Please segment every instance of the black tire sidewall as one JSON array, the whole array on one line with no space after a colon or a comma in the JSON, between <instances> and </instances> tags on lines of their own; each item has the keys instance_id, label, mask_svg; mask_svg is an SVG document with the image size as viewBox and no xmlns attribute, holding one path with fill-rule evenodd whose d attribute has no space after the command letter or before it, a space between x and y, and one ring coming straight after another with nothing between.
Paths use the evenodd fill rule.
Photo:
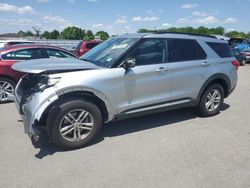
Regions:
<instances>
[{"instance_id":1,"label":"black tire sidewall","mask_svg":"<svg viewBox=\"0 0 250 188\"><path fill-rule=\"evenodd\" d=\"M58 146L64 149L77 149L85 146L89 143L97 136L101 129L103 124L102 117L101 113L98 107L94 104L88 101L80 99L69 99L66 101L62 102L58 104L53 108L49 114L47 126L48 134L53 143L54 143ZM76 109L82 109L87 111L92 115L94 120L94 124L93 128L87 137L80 141L76 142L71 142L64 139L61 135L59 131L59 129L60 123L63 117L69 112Z\"/></svg>"},{"instance_id":2,"label":"black tire sidewall","mask_svg":"<svg viewBox=\"0 0 250 188\"><path fill-rule=\"evenodd\" d=\"M206 117L213 116L219 113L219 112L224 101L224 91L222 86L218 84L213 84L209 86L204 92L200 101L199 107L199 111L201 115L202 116ZM205 106L205 103L208 93L214 89L216 89L220 92L221 98L221 100L219 105L216 110L212 111L208 111Z\"/></svg>"}]
</instances>

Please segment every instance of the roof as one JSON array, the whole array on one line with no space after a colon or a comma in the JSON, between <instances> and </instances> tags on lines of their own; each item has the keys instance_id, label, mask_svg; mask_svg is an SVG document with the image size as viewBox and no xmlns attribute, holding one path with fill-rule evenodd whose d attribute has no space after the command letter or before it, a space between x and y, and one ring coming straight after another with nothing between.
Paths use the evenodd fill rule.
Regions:
<instances>
[{"instance_id":1,"label":"roof","mask_svg":"<svg viewBox=\"0 0 250 188\"><path fill-rule=\"evenodd\" d=\"M227 43L226 41L220 40L215 37L211 36L200 35L192 34L173 33L153 34L155 33L153 33L137 33L133 34L127 34L119 36L117 37L124 38L172 38L189 39L202 40L206 41L215 42Z\"/></svg>"}]
</instances>

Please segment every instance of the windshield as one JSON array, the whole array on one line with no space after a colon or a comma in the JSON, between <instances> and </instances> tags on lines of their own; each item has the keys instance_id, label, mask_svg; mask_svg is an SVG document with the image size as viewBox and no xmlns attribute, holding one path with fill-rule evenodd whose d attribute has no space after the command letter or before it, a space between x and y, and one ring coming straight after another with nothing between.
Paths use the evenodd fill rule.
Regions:
<instances>
[{"instance_id":1,"label":"windshield","mask_svg":"<svg viewBox=\"0 0 250 188\"><path fill-rule=\"evenodd\" d=\"M102 67L111 67L118 58L129 48L139 40L138 38L112 38L100 44L79 58L82 60L84 60L92 63Z\"/></svg>"}]
</instances>

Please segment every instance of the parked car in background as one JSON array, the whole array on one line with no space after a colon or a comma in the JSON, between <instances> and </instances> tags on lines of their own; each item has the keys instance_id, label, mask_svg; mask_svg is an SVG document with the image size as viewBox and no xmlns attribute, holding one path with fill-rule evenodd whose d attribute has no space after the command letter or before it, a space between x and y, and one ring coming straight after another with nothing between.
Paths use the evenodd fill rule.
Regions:
<instances>
[{"instance_id":1,"label":"parked car in background","mask_svg":"<svg viewBox=\"0 0 250 188\"><path fill-rule=\"evenodd\" d=\"M246 60L245 56L241 53L239 49L232 48L232 51L235 57L238 61L240 64L240 65L244 66L246 64Z\"/></svg>"},{"instance_id":2,"label":"parked car in background","mask_svg":"<svg viewBox=\"0 0 250 188\"><path fill-rule=\"evenodd\" d=\"M250 62L250 49L246 49L242 51L241 52L241 53L245 60L245 64L246 63Z\"/></svg>"},{"instance_id":3,"label":"parked car in background","mask_svg":"<svg viewBox=\"0 0 250 188\"><path fill-rule=\"evenodd\" d=\"M13 45L24 44L32 44L36 43L32 41L20 40L2 40L4 41L0 41L0 48L8 47Z\"/></svg>"},{"instance_id":4,"label":"parked car in background","mask_svg":"<svg viewBox=\"0 0 250 188\"><path fill-rule=\"evenodd\" d=\"M4 48L0 50L0 103L7 102L8 100L8 96L14 94L14 89L16 84L19 80L24 74L25 73L18 72L12 69L11 66L17 62L27 60L45 58L69 58L69 57L73 58L77 57L75 55L61 48L45 45L25 44L21 44L23 45L15 45Z\"/></svg>"},{"instance_id":5,"label":"parked car in background","mask_svg":"<svg viewBox=\"0 0 250 188\"><path fill-rule=\"evenodd\" d=\"M102 42L103 41L97 40L94 40L90 41L83 41L79 42L79 43L76 47L74 51L75 51L75 54L79 57L86 53L87 52L91 49L93 48Z\"/></svg>"},{"instance_id":6,"label":"parked car in background","mask_svg":"<svg viewBox=\"0 0 250 188\"><path fill-rule=\"evenodd\" d=\"M18 63L12 66L13 69L28 73L18 84L15 94L16 106L23 119L26 133L32 138L38 139L41 130L46 130L53 143L65 149L75 149L85 146L97 136L104 122L169 110L186 107L196 106L201 116L209 117L218 114L223 104L224 98L228 97L237 85L237 72L239 65L232 53L226 41L219 40L214 38L179 34L130 34L111 38L96 47L79 58L85 62L78 60L62 59L52 60L35 60Z\"/></svg>"}]
</instances>

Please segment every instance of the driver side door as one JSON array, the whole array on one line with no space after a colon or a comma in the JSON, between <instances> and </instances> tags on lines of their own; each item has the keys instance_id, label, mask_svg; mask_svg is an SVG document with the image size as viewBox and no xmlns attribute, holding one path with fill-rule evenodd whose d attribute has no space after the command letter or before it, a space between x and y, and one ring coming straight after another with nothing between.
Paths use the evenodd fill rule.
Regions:
<instances>
[{"instance_id":1,"label":"driver side door","mask_svg":"<svg viewBox=\"0 0 250 188\"><path fill-rule=\"evenodd\" d=\"M118 113L126 113L130 114L136 112L145 111L149 109L155 108L159 105L163 104L171 100L171 74L169 70L169 65L167 62L167 41L164 39L144 39L127 57L126 59L135 59L135 67L131 68L125 69L121 67L116 69L117 87L118 95L116 95L116 101Z\"/></svg>"}]
</instances>

